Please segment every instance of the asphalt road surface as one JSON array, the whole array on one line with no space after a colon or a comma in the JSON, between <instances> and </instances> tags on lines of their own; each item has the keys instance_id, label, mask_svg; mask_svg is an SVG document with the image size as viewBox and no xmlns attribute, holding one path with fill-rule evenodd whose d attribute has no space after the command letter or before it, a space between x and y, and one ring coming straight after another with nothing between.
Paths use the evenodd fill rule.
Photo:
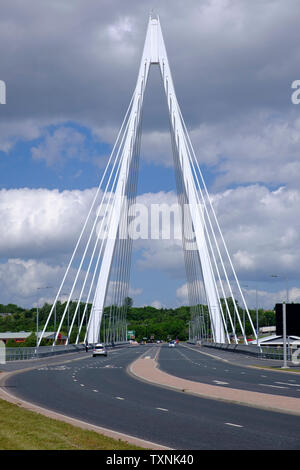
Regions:
<instances>
[{"instance_id":1,"label":"asphalt road surface","mask_svg":"<svg viewBox=\"0 0 300 470\"><path fill-rule=\"evenodd\" d=\"M193 396L148 384L135 379L126 372L126 367L142 353L155 346L140 346L111 351L107 358L101 357L92 358L90 353L82 353L84 359L64 364L44 366L11 377L7 383L10 391L23 399L78 419L144 439L175 449L300 449L300 418L297 416L267 411ZM180 352L186 354L186 349L182 347L169 351L168 346L164 344L161 351L161 359L170 355L181 357Z\"/></svg>"},{"instance_id":2,"label":"asphalt road surface","mask_svg":"<svg viewBox=\"0 0 300 470\"><path fill-rule=\"evenodd\" d=\"M158 358L160 369L168 373L182 378L213 385L257 392L271 394L300 398L300 375L278 372L269 371L262 369L252 369L248 367L237 366L209 356L198 351L190 345L176 345L175 349L164 346L161 350ZM253 364L257 363L253 358Z\"/></svg>"}]
</instances>

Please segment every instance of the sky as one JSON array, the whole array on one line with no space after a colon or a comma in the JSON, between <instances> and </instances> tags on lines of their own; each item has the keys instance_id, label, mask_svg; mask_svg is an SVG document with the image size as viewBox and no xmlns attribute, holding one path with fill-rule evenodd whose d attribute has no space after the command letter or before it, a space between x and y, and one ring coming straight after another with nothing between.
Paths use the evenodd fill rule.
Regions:
<instances>
[{"instance_id":1,"label":"sky","mask_svg":"<svg viewBox=\"0 0 300 470\"><path fill-rule=\"evenodd\" d=\"M44 301L52 301L70 257L125 113L135 86L150 11L153 7L159 15L178 100L199 162L215 206L221 226L249 307L254 308L257 294L259 307L270 308L285 298L287 285L291 301L300 301L300 187L300 106L292 103L292 82L300 78L300 3L296 0L211 0L151 0L51 0L37 1L3 0L1 4L0 31L0 79L6 83L6 104L0 104L0 303L15 303L25 306L41 305ZM138 200L146 204L177 201L166 105L157 68L153 66L145 96ZM134 244L130 293L135 305L176 306L187 303L186 281L181 247L174 241L155 242L141 240Z\"/></svg>"}]
</instances>

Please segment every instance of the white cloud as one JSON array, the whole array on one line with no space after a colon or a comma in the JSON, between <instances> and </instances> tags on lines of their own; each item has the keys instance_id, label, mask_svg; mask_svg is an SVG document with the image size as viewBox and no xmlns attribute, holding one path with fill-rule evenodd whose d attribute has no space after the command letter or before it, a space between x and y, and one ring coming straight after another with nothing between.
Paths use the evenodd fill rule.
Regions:
<instances>
[{"instance_id":1,"label":"white cloud","mask_svg":"<svg viewBox=\"0 0 300 470\"><path fill-rule=\"evenodd\" d=\"M297 288L297 283L300 260L300 218L294 216L299 212L300 200L300 190L283 188L274 191L262 186L254 185L246 187L242 187L213 194L212 198L228 248L241 283L254 283L263 284L266 292L274 290L274 280L270 280L270 274L279 274L284 284L284 276L288 277L291 291ZM0 215L2 222L0 244L0 253L5 262L6 258L19 259L18 269L31 271L33 267L27 261L39 263L42 271L45 262L45 271L51 266L65 265L74 247L89 208L95 190L73 191L63 191L40 189L34 190L26 189L0 191ZM157 270L165 272L170 279L184 279L184 266L181 240L170 240L139 240L134 243L135 261L133 269L140 271ZM139 196L136 200L148 207L153 203L175 204L176 196L173 192L168 193L160 192L156 194L149 193ZM147 291L146 286L139 283L139 287L132 290L131 295L141 295ZM11 276L14 284L13 271L9 269L5 281L9 282ZM3 276L0 291L5 291ZM178 290L178 295L184 299L184 293ZM277 288L283 289L280 283Z\"/></svg>"},{"instance_id":2,"label":"white cloud","mask_svg":"<svg viewBox=\"0 0 300 470\"><path fill-rule=\"evenodd\" d=\"M71 252L79 235L90 206L95 190L89 189L82 191L63 191L43 189L24 189L0 190L0 197L1 233L0 242L0 257L40 258L55 257L59 255L65 255Z\"/></svg>"},{"instance_id":3,"label":"white cloud","mask_svg":"<svg viewBox=\"0 0 300 470\"><path fill-rule=\"evenodd\" d=\"M32 157L37 160L45 160L48 166L58 163L62 163L64 159L77 158L82 159L86 158L86 155L84 146L85 136L79 132L67 127L60 127L54 131L52 135L47 131L43 142L36 146L31 148Z\"/></svg>"},{"instance_id":4,"label":"white cloud","mask_svg":"<svg viewBox=\"0 0 300 470\"><path fill-rule=\"evenodd\" d=\"M188 292L188 284L186 283L184 284L176 290L176 296L179 301L180 304L183 305L189 305Z\"/></svg>"},{"instance_id":5,"label":"white cloud","mask_svg":"<svg viewBox=\"0 0 300 470\"><path fill-rule=\"evenodd\" d=\"M154 300L151 304L151 306L157 309L162 309L163 307L162 303L158 300Z\"/></svg>"},{"instance_id":6,"label":"white cloud","mask_svg":"<svg viewBox=\"0 0 300 470\"><path fill-rule=\"evenodd\" d=\"M108 33L110 38L116 41L120 41L124 39L124 36L128 33L132 32L133 28L132 24L132 20L128 17L123 17L113 24L109 25L107 28Z\"/></svg>"},{"instance_id":7,"label":"white cloud","mask_svg":"<svg viewBox=\"0 0 300 470\"><path fill-rule=\"evenodd\" d=\"M17 258L14 259L10 259L5 263L0 264L0 277L1 295L2 303L16 303L20 305L31 305L35 304L40 305L46 301L53 301L55 291L58 287L58 284L64 274L65 266L51 266L45 263L30 259L25 261Z\"/></svg>"}]
</instances>

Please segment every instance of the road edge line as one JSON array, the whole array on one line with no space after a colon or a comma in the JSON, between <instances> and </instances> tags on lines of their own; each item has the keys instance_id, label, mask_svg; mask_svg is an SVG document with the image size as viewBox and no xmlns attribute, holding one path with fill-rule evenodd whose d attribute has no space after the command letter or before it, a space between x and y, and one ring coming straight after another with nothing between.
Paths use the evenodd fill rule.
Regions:
<instances>
[{"instance_id":1,"label":"road edge line","mask_svg":"<svg viewBox=\"0 0 300 470\"><path fill-rule=\"evenodd\" d=\"M35 404L18 397L4 390L6 381L13 376L22 373L41 367L41 365L37 365L37 366L19 370L6 372L2 372L0 375L0 398L8 402L16 405L33 412L38 413L51 419L54 419L65 422L83 429L94 431L107 437L110 437L114 439L119 439L125 442L138 446L143 447L147 450L174 450L168 447L130 435L92 424L77 418L73 418L69 416ZM79 360L78 358L67 361L71 362ZM50 366L61 364L62 362L54 364Z\"/></svg>"}]
</instances>

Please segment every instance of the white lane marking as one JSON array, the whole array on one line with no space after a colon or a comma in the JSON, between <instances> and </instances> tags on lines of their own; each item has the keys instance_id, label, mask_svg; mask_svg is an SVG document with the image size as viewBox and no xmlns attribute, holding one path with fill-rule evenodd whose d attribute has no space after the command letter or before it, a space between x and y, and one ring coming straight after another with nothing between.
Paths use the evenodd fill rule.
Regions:
<instances>
[{"instance_id":1,"label":"white lane marking","mask_svg":"<svg viewBox=\"0 0 300 470\"><path fill-rule=\"evenodd\" d=\"M300 386L300 384L295 384L280 382L274 382L277 384L283 385L294 386L298 386L296 387Z\"/></svg>"},{"instance_id":2,"label":"white lane marking","mask_svg":"<svg viewBox=\"0 0 300 470\"><path fill-rule=\"evenodd\" d=\"M93 390L93 392L98 392L98 390Z\"/></svg>"},{"instance_id":3,"label":"white lane marking","mask_svg":"<svg viewBox=\"0 0 300 470\"><path fill-rule=\"evenodd\" d=\"M212 381L214 382L221 385L227 385L230 383L221 381L215 380Z\"/></svg>"},{"instance_id":4,"label":"white lane marking","mask_svg":"<svg viewBox=\"0 0 300 470\"><path fill-rule=\"evenodd\" d=\"M167 412L168 410L169 409L165 409L163 408L158 407L155 409Z\"/></svg>"},{"instance_id":5,"label":"white lane marking","mask_svg":"<svg viewBox=\"0 0 300 470\"><path fill-rule=\"evenodd\" d=\"M80 386L84 387L85 385L84 384L80 384Z\"/></svg>"},{"instance_id":6,"label":"white lane marking","mask_svg":"<svg viewBox=\"0 0 300 470\"><path fill-rule=\"evenodd\" d=\"M230 422L224 424L226 424L227 425L236 427L243 428L244 426L232 423L228 423Z\"/></svg>"},{"instance_id":7,"label":"white lane marking","mask_svg":"<svg viewBox=\"0 0 300 470\"><path fill-rule=\"evenodd\" d=\"M261 376L262 378L266 378L268 376L262 375Z\"/></svg>"},{"instance_id":8,"label":"white lane marking","mask_svg":"<svg viewBox=\"0 0 300 470\"><path fill-rule=\"evenodd\" d=\"M257 384L261 386L265 386L275 388L283 389L287 389L288 387L281 386L268 384Z\"/></svg>"},{"instance_id":9,"label":"white lane marking","mask_svg":"<svg viewBox=\"0 0 300 470\"><path fill-rule=\"evenodd\" d=\"M114 397L119 400L124 400L124 398L122 397Z\"/></svg>"}]
</instances>

